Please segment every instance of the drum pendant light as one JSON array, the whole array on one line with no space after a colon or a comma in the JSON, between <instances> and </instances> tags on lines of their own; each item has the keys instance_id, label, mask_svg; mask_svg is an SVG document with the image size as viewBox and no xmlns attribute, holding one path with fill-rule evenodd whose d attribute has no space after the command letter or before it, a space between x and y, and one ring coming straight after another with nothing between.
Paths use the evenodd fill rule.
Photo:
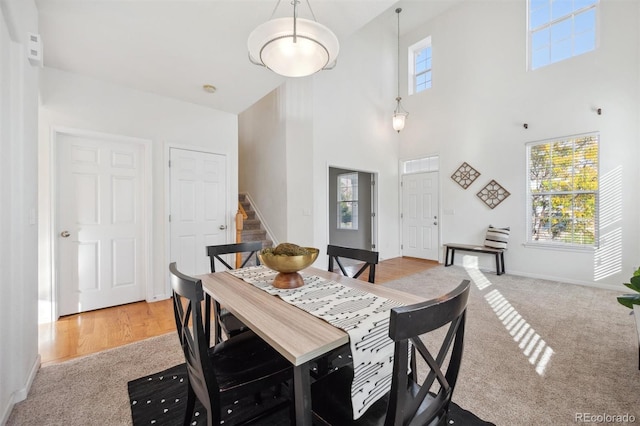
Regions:
<instances>
[{"instance_id":1,"label":"drum pendant light","mask_svg":"<svg viewBox=\"0 0 640 426\"><path fill-rule=\"evenodd\" d=\"M339 49L339 41L333 32L325 26L316 22L308 0L306 0L314 20L310 20L297 17L299 0L293 0L293 17L272 19L259 26L249 35L248 42L249 58L252 63L263 66L278 74L288 77L301 77L313 74L321 70L332 69L335 65ZM274 13L280 3L278 0Z\"/></svg>"}]
</instances>

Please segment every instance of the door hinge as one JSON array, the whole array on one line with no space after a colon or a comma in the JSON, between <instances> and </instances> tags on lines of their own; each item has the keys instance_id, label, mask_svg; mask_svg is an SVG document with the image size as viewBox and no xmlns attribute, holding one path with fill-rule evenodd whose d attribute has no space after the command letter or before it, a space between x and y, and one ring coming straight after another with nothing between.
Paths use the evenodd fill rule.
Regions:
<instances>
[{"instance_id":1,"label":"door hinge","mask_svg":"<svg viewBox=\"0 0 640 426\"><path fill-rule=\"evenodd\" d=\"M168 163L168 167L171 168L171 160L169 160Z\"/></svg>"},{"instance_id":2,"label":"door hinge","mask_svg":"<svg viewBox=\"0 0 640 426\"><path fill-rule=\"evenodd\" d=\"M400 213L400 218L403 219L403 213Z\"/></svg>"},{"instance_id":3,"label":"door hinge","mask_svg":"<svg viewBox=\"0 0 640 426\"><path fill-rule=\"evenodd\" d=\"M403 248L403 244L401 244L401 251Z\"/></svg>"},{"instance_id":4,"label":"door hinge","mask_svg":"<svg viewBox=\"0 0 640 426\"><path fill-rule=\"evenodd\" d=\"M375 243L374 245L373 243L371 246L372 249L375 249L376 247Z\"/></svg>"},{"instance_id":5,"label":"door hinge","mask_svg":"<svg viewBox=\"0 0 640 426\"><path fill-rule=\"evenodd\" d=\"M374 213L373 211L371 214L371 217L375 217L376 215L375 211Z\"/></svg>"},{"instance_id":6,"label":"door hinge","mask_svg":"<svg viewBox=\"0 0 640 426\"><path fill-rule=\"evenodd\" d=\"M169 218L169 221L170 223L172 218L171 215L170 213L168 220Z\"/></svg>"}]
</instances>

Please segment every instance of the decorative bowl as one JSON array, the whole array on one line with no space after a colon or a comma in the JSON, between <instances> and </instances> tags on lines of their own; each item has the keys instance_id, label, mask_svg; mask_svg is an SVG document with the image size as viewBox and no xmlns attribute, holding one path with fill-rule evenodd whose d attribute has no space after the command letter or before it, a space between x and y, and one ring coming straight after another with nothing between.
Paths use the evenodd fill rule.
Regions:
<instances>
[{"instance_id":1,"label":"decorative bowl","mask_svg":"<svg viewBox=\"0 0 640 426\"><path fill-rule=\"evenodd\" d=\"M310 253L306 255L279 255L271 253L264 253L264 250L258 253L260 263L273 270L280 273L274 278L273 286L277 288L296 288L305 285L302 276L297 272L308 267L316 260L319 254L319 248L303 247Z\"/></svg>"}]
</instances>

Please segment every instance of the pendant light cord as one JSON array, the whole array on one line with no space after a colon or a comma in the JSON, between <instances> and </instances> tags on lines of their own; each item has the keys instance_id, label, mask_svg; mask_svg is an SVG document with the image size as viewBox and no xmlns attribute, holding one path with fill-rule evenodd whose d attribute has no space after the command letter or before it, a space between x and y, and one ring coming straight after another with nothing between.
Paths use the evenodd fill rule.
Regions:
<instances>
[{"instance_id":1,"label":"pendant light cord","mask_svg":"<svg viewBox=\"0 0 640 426\"><path fill-rule=\"evenodd\" d=\"M269 20L273 19L274 15L275 17L276 9L277 11L279 5L281 1L282 0L278 0L273 10L270 18L269 19Z\"/></svg>"},{"instance_id":2,"label":"pendant light cord","mask_svg":"<svg viewBox=\"0 0 640 426\"><path fill-rule=\"evenodd\" d=\"M402 10L401 8L397 8L395 11L397 14L397 25L398 29L397 34L397 97L399 101L400 95L400 79L399 74L400 76L400 13Z\"/></svg>"},{"instance_id":3,"label":"pendant light cord","mask_svg":"<svg viewBox=\"0 0 640 426\"><path fill-rule=\"evenodd\" d=\"M278 8L282 0L278 0L275 6L269 19L273 19ZM309 1L310 0L306 0L306 3L312 16L313 20L317 22L317 20ZM301 2L298 0L292 0L291 4L294 6L294 15L298 15L296 13L296 5Z\"/></svg>"}]
</instances>

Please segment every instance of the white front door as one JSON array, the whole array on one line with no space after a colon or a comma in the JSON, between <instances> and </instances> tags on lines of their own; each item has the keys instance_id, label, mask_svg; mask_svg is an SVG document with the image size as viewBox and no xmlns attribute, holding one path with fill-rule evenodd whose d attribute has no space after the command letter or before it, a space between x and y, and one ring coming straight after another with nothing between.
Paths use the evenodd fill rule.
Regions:
<instances>
[{"instance_id":1,"label":"white front door","mask_svg":"<svg viewBox=\"0 0 640 426\"><path fill-rule=\"evenodd\" d=\"M438 172L426 172L403 175L402 180L402 255L407 256L438 261L439 256L438 177Z\"/></svg>"},{"instance_id":2,"label":"white front door","mask_svg":"<svg viewBox=\"0 0 640 426\"><path fill-rule=\"evenodd\" d=\"M226 157L222 155L174 148L170 148L170 202L171 206L170 229L171 235L170 262L176 262L179 270L187 275L201 274L210 272L210 264L206 252L206 245L226 244L227 240L226 221Z\"/></svg>"},{"instance_id":3,"label":"white front door","mask_svg":"<svg viewBox=\"0 0 640 426\"><path fill-rule=\"evenodd\" d=\"M147 279L147 243L145 217L147 206L144 180L145 174L145 145L141 143L119 141L111 138L70 134L58 134L56 140L56 197L57 256L58 314L65 315L138 301L145 299Z\"/></svg>"}]
</instances>

